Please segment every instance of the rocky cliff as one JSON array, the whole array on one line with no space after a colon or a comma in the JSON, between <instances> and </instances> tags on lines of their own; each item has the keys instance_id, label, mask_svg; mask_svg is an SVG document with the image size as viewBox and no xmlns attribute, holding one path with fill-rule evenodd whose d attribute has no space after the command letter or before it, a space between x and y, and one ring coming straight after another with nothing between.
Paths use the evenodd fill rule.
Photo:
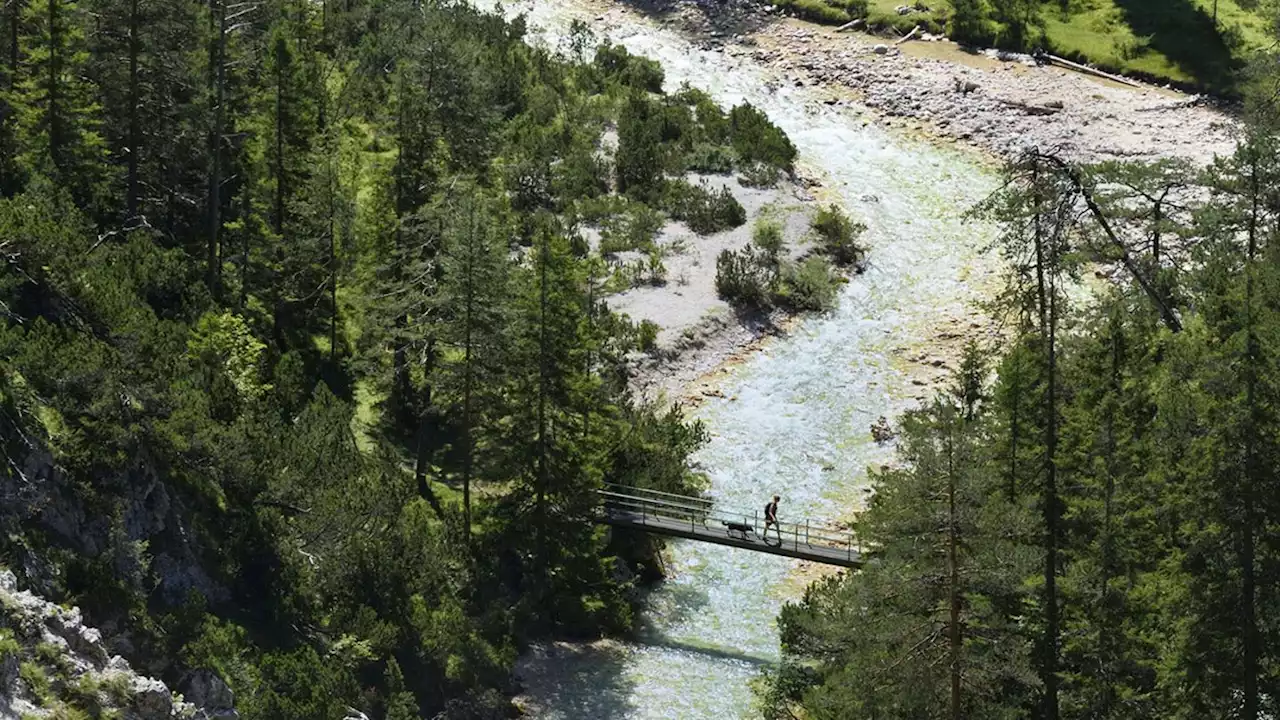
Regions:
<instances>
[{"instance_id":1,"label":"rocky cliff","mask_svg":"<svg viewBox=\"0 0 1280 720\"><path fill-rule=\"evenodd\" d=\"M236 720L231 692L213 673L198 670L182 682L193 703L171 692L163 682L137 674L121 656L109 654L97 629L85 625L78 608L67 609L44 600L28 591L20 591L15 576L8 569L0 569L0 720L111 718L118 720L168 720L175 717L196 720Z\"/></svg>"}]
</instances>

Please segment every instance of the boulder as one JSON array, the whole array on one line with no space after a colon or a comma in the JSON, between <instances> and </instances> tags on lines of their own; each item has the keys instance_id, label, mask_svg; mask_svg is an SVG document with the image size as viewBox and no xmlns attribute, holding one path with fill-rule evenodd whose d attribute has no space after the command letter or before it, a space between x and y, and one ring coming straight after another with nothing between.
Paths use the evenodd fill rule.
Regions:
<instances>
[{"instance_id":1,"label":"boulder","mask_svg":"<svg viewBox=\"0 0 1280 720\"><path fill-rule=\"evenodd\" d=\"M174 711L173 698L165 684L159 680L143 677L135 676L132 683L133 697L132 705L140 720L170 720Z\"/></svg>"},{"instance_id":2,"label":"boulder","mask_svg":"<svg viewBox=\"0 0 1280 720\"><path fill-rule=\"evenodd\" d=\"M234 693L218 674L208 669L199 669L189 674L182 684L183 699L199 708L198 717L214 720L238 720L239 716L234 707Z\"/></svg>"},{"instance_id":3,"label":"boulder","mask_svg":"<svg viewBox=\"0 0 1280 720\"><path fill-rule=\"evenodd\" d=\"M893 440L896 434L894 433L885 417L881 415L871 426L870 431L873 438L877 444L883 444Z\"/></svg>"},{"instance_id":4,"label":"boulder","mask_svg":"<svg viewBox=\"0 0 1280 720\"><path fill-rule=\"evenodd\" d=\"M888 45L882 44L878 44L873 47L873 52L880 55L887 55L890 49Z\"/></svg>"}]
</instances>

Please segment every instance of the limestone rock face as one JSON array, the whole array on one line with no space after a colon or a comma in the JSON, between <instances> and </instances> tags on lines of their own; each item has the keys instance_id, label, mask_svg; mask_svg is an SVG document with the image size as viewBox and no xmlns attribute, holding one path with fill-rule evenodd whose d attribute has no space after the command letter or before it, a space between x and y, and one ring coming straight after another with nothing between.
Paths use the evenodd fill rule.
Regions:
<instances>
[{"instance_id":1,"label":"limestone rock face","mask_svg":"<svg viewBox=\"0 0 1280 720\"><path fill-rule=\"evenodd\" d=\"M64 608L49 602L27 590L21 590L13 572L0 567L0 640L20 648L0 656L0 720L54 717L83 702L84 687L98 687L97 705L123 720L238 720L232 691L211 671L199 671L189 683L195 697L208 705L201 707L176 697L162 681L136 673L122 657L109 655L99 630L86 625L78 608ZM46 677L50 692L38 698L25 677L34 666Z\"/></svg>"},{"instance_id":2,"label":"limestone rock face","mask_svg":"<svg viewBox=\"0 0 1280 720\"><path fill-rule=\"evenodd\" d=\"M196 716L201 720L239 720L239 714L234 708L234 693L221 678L211 670L201 669L191 673L182 684L184 699L200 708Z\"/></svg>"}]
</instances>

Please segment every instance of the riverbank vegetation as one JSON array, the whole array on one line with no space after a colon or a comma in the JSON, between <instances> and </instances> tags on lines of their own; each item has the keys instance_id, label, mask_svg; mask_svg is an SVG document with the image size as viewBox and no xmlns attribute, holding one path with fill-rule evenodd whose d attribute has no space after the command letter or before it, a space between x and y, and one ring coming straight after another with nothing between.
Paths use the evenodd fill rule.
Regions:
<instances>
[{"instance_id":1,"label":"riverbank vegetation","mask_svg":"<svg viewBox=\"0 0 1280 720\"><path fill-rule=\"evenodd\" d=\"M1273 16L1265 2L1241 0L925 0L916 3L903 0L875 0L846 3L841 0L784 0L774 3L811 22L838 25L863 17L869 26L902 36L918 25L928 32L943 33L960 43L1022 51L1041 49L1106 70L1229 93L1235 91L1235 75L1254 52L1271 46Z\"/></svg>"},{"instance_id":2,"label":"riverbank vegetation","mask_svg":"<svg viewBox=\"0 0 1280 720\"><path fill-rule=\"evenodd\" d=\"M718 296L739 309L762 310L779 307L794 311L823 311L834 306L841 278L836 268L859 270L865 252L857 243L866 226L854 222L835 204L818 209L811 222L811 233L821 254L794 260L787 257L788 251L780 224L766 219L754 226L751 244L739 250L723 250L717 258L716 289Z\"/></svg>"},{"instance_id":3,"label":"riverbank vegetation","mask_svg":"<svg viewBox=\"0 0 1280 720\"><path fill-rule=\"evenodd\" d=\"M524 642L543 635L594 636L630 628L635 572L655 573L652 544L593 526L594 490L606 482L691 493L701 481L686 462L706 434L679 413L639 405L627 391L628 353L653 341L654 327L635 325L601 304L611 267L584 239L583 227L607 225L609 243L643 247L664 213L707 232L745 222L736 201L685 180L688 172L737 172L765 183L791 171L795 150L780 131L749 105L725 111L695 90L664 94L662 68L612 45L598 47L582 25L562 55L528 45L524 26L448 0L248 3L135 0L53 0L5 5L0 124L0 558L29 589L82 609L113 651L180 688L189 670L212 669L235 690L240 716L255 720L340 718L352 708L380 717L505 718L511 665Z\"/></svg>"},{"instance_id":4,"label":"riverbank vegetation","mask_svg":"<svg viewBox=\"0 0 1280 720\"><path fill-rule=\"evenodd\" d=\"M1275 716L1279 676L1280 522L1280 417L1274 412L1280 395L1280 200L1280 126L1273 67L1235 153L1199 170L1175 163L1078 165L1032 150L1006 168L1004 187L978 210L1007 228L1000 246L1012 270L996 309L1011 332L1001 349L970 347L949 391L900 422L899 463L875 473L876 493L854 529L873 550L864 569L815 584L779 618L786 662L759 682L765 717L856 718L1263 718ZM1098 272L1106 280L1087 300L1077 291L1079 280Z\"/></svg>"}]
</instances>

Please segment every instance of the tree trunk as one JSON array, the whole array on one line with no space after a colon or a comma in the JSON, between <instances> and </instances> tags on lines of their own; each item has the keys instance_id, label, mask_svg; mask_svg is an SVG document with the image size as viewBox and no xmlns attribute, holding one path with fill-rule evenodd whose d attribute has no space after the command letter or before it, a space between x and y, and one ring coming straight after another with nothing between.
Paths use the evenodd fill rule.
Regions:
<instances>
[{"instance_id":1,"label":"tree trunk","mask_svg":"<svg viewBox=\"0 0 1280 720\"><path fill-rule=\"evenodd\" d=\"M141 144L139 116L139 57L141 50L139 36L140 27L139 8L139 0L130 0L129 37L128 41L129 53L129 126L128 130L129 144L127 167L127 197L126 204L128 216L132 219L139 215L139 157Z\"/></svg>"},{"instance_id":2,"label":"tree trunk","mask_svg":"<svg viewBox=\"0 0 1280 720\"><path fill-rule=\"evenodd\" d=\"M58 0L48 0L49 49L48 72L48 102L49 144L50 156L59 172L64 170L62 160L63 140L63 131L59 108L60 98L60 81L62 69L62 52L59 28Z\"/></svg>"},{"instance_id":3,"label":"tree trunk","mask_svg":"<svg viewBox=\"0 0 1280 720\"><path fill-rule=\"evenodd\" d=\"M947 545L949 577L949 612L950 616L949 637L950 677L950 720L962 720L961 695L961 649L960 604L958 556L958 521L956 505L957 488L955 479L953 428L948 427L948 436L947 458L948 466L948 540Z\"/></svg>"},{"instance_id":4,"label":"tree trunk","mask_svg":"<svg viewBox=\"0 0 1280 720\"><path fill-rule=\"evenodd\" d=\"M475 198L471 203L468 227L467 269L465 282L466 290L464 313L464 354L463 413L465 440L465 452L463 466L463 492L464 520L467 542L471 542L471 487L474 451L474 422L472 414L473 376L472 348L475 294L476 249L475 224Z\"/></svg>"},{"instance_id":5,"label":"tree trunk","mask_svg":"<svg viewBox=\"0 0 1280 720\"><path fill-rule=\"evenodd\" d=\"M275 233L279 236L283 236L285 220L285 198L286 194L284 132L284 91L286 55L283 38L277 38L275 50L276 77L275 100L275 156L274 171L276 176L274 226Z\"/></svg>"},{"instance_id":6,"label":"tree trunk","mask_svg":"<svg viewBox=\"0 0 1280 720\"><path fill-rule=\"evenodd\" d=\"M427 475L432 446L432 436L436 430L432 410L431 389L429 385L425 391L425 399L426 407L421 414L416 435L415 480L419 496L427 500L438 518L443 519L443 512L441 504L431 489Z\"/></svg>"},{"instance_id":7,"label":"tree trunk","mask_svg":"<svg viewBox=\"0 0 1280 720\"><path fill-rule=\"evenodd\" d=\"M1250 191L1251 201L1245 274L1245 309L1246 355L1244 367L1246 397L1245 458L1245 485L1239 499L1243 510L1239 557L1241 576L1241 593L1243 656L1242 678L1244 711L1243 720L1258 720L1260 709L1258 678L1261 641L1256 615L1255 538L1257 490L1262 480L1262 468L1258 457L1260 410L1256 392L1257 380L1257 367L1260 361L1259 343L1254 325L1253 308L1255 262L1258 249L1259 194L1258 161L1255 148L1251 163Z\"/></svg>"},{"instance_id":8,"label":"tree trunk","mask_svg":"<svg viewBox=\"0 0 1280 720\"><path fill-rule=\"evenodd\" d=\"M549 379L547 319L548 309L547 270L549 250L549 238L543 233L539 273L540 282L539 341L539 383L537 417L538 430L537 449L537 515L538 519L536 545L535 544L539 567L539 577L545 579L547 567L546 548L546 536L547 518L546 499L548 479L547 456L548 452L546 439L547 431L546 409Z\"/></svg>"},{"instance_id":9,"label":"tree trunk","mask_svg":"<svg viewBox=\"0 0 1280 720\"><path fill-rule=\"evenodd\" d=\"M337 288L338 280L338 272L336 250L335 215L335 192L334 185L337 181L332 154L337 150L330 152L328 157L329 175L327 184L328 190L328 208L327 229L329 244L328 253L330 298L331 302L330 333L330 362L336 361L337 345L336 341L338 318Z\"/></svg>"},{"instance_id":10,"label":"tree trunk","mask_svg":"<svg viewBox=\"0 0 1280 720\"><path fill-rule=\"evenodd\" d=\"M1046 266L1051 261L1056 269L1055 250L1046 249L1042 219L1042 201L1040 184L1039 159L1032 170L1035 196L1034 240L1035 246L1038 304L1042 339L1046 346L1046 379L1045 476L1042 499L1045 528L1045 630L1043 653L1042 679L1044 686L1044 720L1057 720L1059 713L1057 668L1059 636L1059 625L1056 586L1058 524L1057 519L1058 511L1056 453L1057 432L1056 421L1056 290L1052 275L1054 271Z\"/></svg>"},{"instance_id":11,"label":"tree trunk","mask_svg":"<svg viewBox=\"0 0 1280 720\"><path fill-rule=\"evenodd\" d=\"M217 299L221 294L220 282L221 272L220 250L221 206L221 157L225 117L225 59L227 24L226 2L218 2L218 30L212 50L213 60L212 71L215 97L214 124L210 141L210 169L208 186L207 281L211 292Z\"/></svg>"}]
</instances>

